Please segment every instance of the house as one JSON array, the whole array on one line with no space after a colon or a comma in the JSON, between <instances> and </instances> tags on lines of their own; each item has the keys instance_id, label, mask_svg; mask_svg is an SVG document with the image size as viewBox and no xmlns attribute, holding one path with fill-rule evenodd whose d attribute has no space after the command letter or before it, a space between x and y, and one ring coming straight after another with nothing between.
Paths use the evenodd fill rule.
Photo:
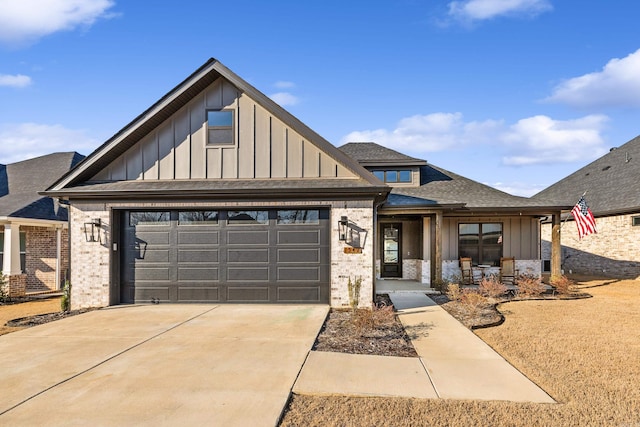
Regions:
<instances>
[{"instance_id":1,"label":"house","mask_svg":"<svg viewBox=\"0 0 640 427\"><path fill-rule=\"evenodd\" d=\"M6 165L0 165L0 266L8 284L10 296L20 296L28 292L59 290L69 268L67 228L67 208L55 199L37 194L79 162L83 156L74 152L52 154Z\"/></svg>"},{"instance_id":2,"label":"house","mask_svg":"<svg viewBox=\"0 0 640 427\"><path fill-rule=\"evenodd\" d=\"M554 200L560 203L575 205L583 194L596 220L598 232L580 239L573 219L569 214L562 226L562 269L567 273L576 273L623 278L640 278L640 169L637 164L640 160L640 137L636 137L619 147L611 149L608 153L535 195L533 199L541 198ZM545 224L542 228L542 239L543 257L547 257L550 249L550 226Z\"/></svg>"},{"instance_id":3,"label":"house","mask_svg":"<svg viewBox=\"0 0 640 427\"><path fill-rule=\"evenodd\" d=\"M376 272L379 278L400 278L419 281L428 285L437 279L458 280L460 276L459 257L471 257L475 265L480 265L484 274L499 274L500 257L516 257L516 268L520 274L540 276L542 272L540 245L540 218L556 215L559 219L560 212L571 206L551 203L542 198L537 200L514 196L420 160L402 154L374 143L349 143L339 148L392 188L387 200L377 208Z\"/></svg>"},{"instance_id":4,"label":"house","mask_svg":"<svg viewBox=\"0 0 640 427\"><path fill-rule=\"evenodd\" d=\"M211 59L42 193L68 202L71 247L72 304L73 308L140 302L202 302L323 303L339 307L353 303L371 306L376 275L412 278L427 282L455 272L458 254L458 229L469 235L465 242L484 237L483 243L469 243L462 249L471 253L478 250L479 262L495 262L495 254L516 255L535 273L539 257L538 217L545 215L559 216L563 208L510 196L379 146L347 145L341 151L216 60ZM375 269L383 246L390 252L393 235L399 238L395 263L384 257ZM378 159L367 159L363 152L372 147L381 152ZM348 284L362 280L358 301ZM487 239L494 239L492 252Z\"/></svg>"}]
</instances>

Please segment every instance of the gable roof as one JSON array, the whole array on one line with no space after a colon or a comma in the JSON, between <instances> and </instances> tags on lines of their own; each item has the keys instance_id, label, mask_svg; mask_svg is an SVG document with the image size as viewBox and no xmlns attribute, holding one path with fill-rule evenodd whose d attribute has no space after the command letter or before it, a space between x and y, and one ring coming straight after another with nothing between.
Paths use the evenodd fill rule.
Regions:
<instances>
[{"instance_id":1,"label":"gable roof","mask_svg":"<svg viewBox=\"0 0 640 427\"><path fill-rule=\"evenodd\" d=\"M571 209L570 205L559 204L544 198L534 200L530 198L515 196L428 163L423 160L420 169L420 187L394 187L388 197L382 208L390 210L411 208L438 209L444 208L452 209L463 213L469 211L519 211L536 212L564 210ZM402 161L419 160L402 154L374 143L350 143L339 148L355 155L371 156L366 153L378 153L386 157L386 166L402 166ZM397 158L401 162L393 165L393 157Z\"/></svg>"},{"instance_id":2,"label":"gable roof","mask_svg":"<svg viewBox=\"0 0 640 427\"><path fill-rule=\"evenodd\" d=\"M422 166L427 164L426 160L419 159L405 155L396 151L372 142L350 142L338 148L342 151L357 161L362 165L366 167L383 167L388 166L392 167L407 166Z\"/></svg>"},{"instance_id":3,"label":"gable roof","mask_svg":"<svg viewBox=\"0 0 640 427\"><path fill-rule=\"evenodd\" d=\"M7 165L0 165L0 217L5 217L65 221L67 217L67 209L60 209L56 200L46 197L42 197L38 193L66 173L85 157L75 152L59 152Z\"/></svg>"},{"instance_id":4,"label":"gable roof","mask_svg":"<svg viewBox=\"0 0 640 427\"><path fill-rule=\"evenodd\" d=\"M555 200L559 202L575 205L581 196L586 192L585 198L594 215L606 215L636 212L640 212L640 136L638 136L568 176L533 196L534 199L542 198Z\"/></svg>"},{"instance_id":5,"label":"gable roof","mask_svg":"<svg viewBox=\"0 0 640 427\"><path fill-rule=\"evenodd\" d=\"M281 120L328 155L359 177L356 181L363 188L367 188L373 192L387 192L388 188L359 164L334 146L277 104L227 68L215 59L211 58L186 79L98 148L74 169L55 182L44 194L63 196L81 191L85 194L90 194L87 188L80 190L74 187L81 186L134 145L142 138L178 111L192 99L220 77L226 79L241 92L245 93L259 105ZM150 185L148 181L139 185Z\"/></svg>"}]
</instances>

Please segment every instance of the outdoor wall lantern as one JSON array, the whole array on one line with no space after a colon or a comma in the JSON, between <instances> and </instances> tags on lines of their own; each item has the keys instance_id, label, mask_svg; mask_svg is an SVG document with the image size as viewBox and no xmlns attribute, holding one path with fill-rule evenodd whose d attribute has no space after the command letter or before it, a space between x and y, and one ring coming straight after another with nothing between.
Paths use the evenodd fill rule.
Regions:
<instances>
[{"instance_id":1,"label":"outdoor wall lantern","mask_svg":"<svg viewBox=\"0 0 640 427\"><path fill-rule=\"evenodd\" d=\"M348 216L341 216L341 218L338 224L339 224L339 240L342 241L346 241L347 239L348 220Z\"/></svg>"},{"instance_id":2,"label":"outdoor wall lantern","mask_svg":"<svg viewBox=\"0 0 640 427\"><path fill-rule=\"evenodd\" d=\"M96 218L84 223L84 231L85 237L87 242L95 242L99 241L99 229L101 226L101 218Z\"/></svg>"}]
</instances>

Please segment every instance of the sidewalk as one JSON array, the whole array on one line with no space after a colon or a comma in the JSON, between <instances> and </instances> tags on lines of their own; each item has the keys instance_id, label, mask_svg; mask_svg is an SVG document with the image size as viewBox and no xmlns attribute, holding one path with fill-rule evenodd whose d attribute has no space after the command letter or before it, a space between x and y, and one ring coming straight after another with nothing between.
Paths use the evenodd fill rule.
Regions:
<instances>
[{"instance_id":1,"label":"sidewalk","mask_svg":"<svg viewBox=\"0 0 640 427\"><path fill-rule=\"evenodd\" d=\"M311 351L293 388L293 393L346 395L487 400L501 400L521 402L555 403L553 399L511 365L479 338L425 295L407 293L390 295L400 319L410 336L419 358L410 358L358 355Z\"/></svg>"}]
</instances>

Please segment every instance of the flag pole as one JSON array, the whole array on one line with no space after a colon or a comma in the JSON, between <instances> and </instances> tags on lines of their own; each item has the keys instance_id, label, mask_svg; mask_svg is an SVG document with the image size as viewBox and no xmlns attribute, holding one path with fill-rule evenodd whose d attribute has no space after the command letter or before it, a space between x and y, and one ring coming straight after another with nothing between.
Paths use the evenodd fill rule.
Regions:
<instances>
[{"instance_id":1,"label":"flag pole","mask_svg":"<svg viewBox=\"0 0 640 427\"><path fill-rule=\"evenodd\" d=\"M560 231L564 225L569 217L569 215L567 215L564 220L561 224L560 227ZM579 200L583 198L584 198L584 197L587 193L586 189Z\"/></svg>"}]
</instances>

